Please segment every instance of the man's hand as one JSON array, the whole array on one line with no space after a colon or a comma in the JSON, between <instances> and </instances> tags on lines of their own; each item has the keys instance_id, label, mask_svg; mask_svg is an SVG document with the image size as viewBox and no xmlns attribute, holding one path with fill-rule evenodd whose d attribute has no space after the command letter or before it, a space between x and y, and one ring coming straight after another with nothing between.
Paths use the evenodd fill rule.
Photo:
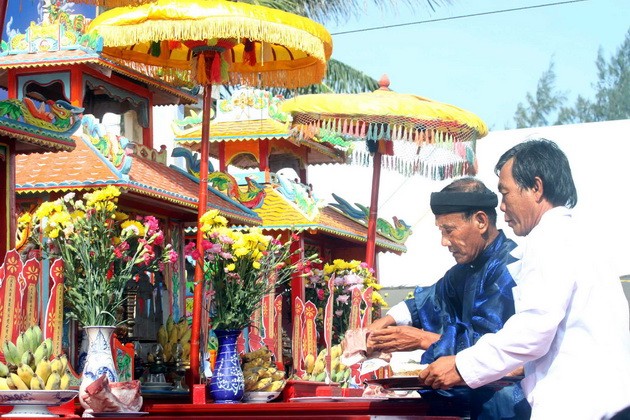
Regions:
<instances>
[{"instance_id":1,"label":"man's hand","mask_svg":"<svg viewBox=\"0 0 630 420\"><path fill-rule=\"evenodd\" d=\"M524 376L524 367L522 366L518 368L517 368L511 372L506 375L506 376L510 377L519 376Z\"/></svg>"},{"instance_id":2,"label":"man's hand","mask_svg":"<svg viewBox=\"0 0 630 420\"><path fill-rule=\"evenodd\" d=\"M386 328L390 326L395 326L396 322L393 317L389 315L385 315L385 316L376 320L375 320L370 324L369 324L367 328L371 331L375 331L380 330Z\"/></svg>"},{"instance_id":3,"label":"man's hand","mask_svg":"<svg viewBox=\"0 0 630 420\"><path fill-rule=\"evenodd\" d=\"M409 326L391 326L382 329L372 330L369 335L367 342L367 347L368 353L375 351L389 352L400 351L411 351L419 349L425 349L439 339L440 335Z\"/></svg>"},{"instance_id":4,"label":"man's hand","mask_svg":"<svg viewBox=\"0 0 630 420\"><path fill-rule=\"evenodd\" d=\"M466 385L466 384L456 368L455 360L455 356L445 356L439 358L428 366L427 368L420 372L419 377L423 383L430 386L435 389L448 389L458 385Z\"/></svg>"}]
</instances>

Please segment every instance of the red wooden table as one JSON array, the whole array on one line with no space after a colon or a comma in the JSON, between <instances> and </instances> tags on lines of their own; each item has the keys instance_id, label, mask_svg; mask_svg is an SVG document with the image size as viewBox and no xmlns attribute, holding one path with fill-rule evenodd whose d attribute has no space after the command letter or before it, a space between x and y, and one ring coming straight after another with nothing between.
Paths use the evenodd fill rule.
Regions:
<instances>
[{"instance_id":1,"label":"red wooden table","mask_svg":"<svg viewBox=\"0 0 630 420\"><path fill-rule=\"evenodd\" d=\"M369 419L379 417L396 416L397 418L431 420L437 419L448 420L462 419L464 414L456 407L436 406L420 399L406 400L360 401L355 399L351 401L340 400L331 402L280 402L258 403L218 404L174 404L146 401L143 410L148 411L150 419L156 416L166 418L185 417L204 418L255 419L297 418L301 420L316 419Z\"/></svg>"}]
</instances>

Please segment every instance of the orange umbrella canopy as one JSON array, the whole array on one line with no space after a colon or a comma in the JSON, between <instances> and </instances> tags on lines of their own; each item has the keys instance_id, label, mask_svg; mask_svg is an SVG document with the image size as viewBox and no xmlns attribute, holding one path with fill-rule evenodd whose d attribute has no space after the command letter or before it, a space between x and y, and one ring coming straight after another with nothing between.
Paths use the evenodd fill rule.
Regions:
<instances>
[{"instance_id":1,"label":"orange umbrella canopy","mask_svg":"<svg viewBox=\"0 0 630 420\"><path fill-rule=\"evenodd\" d=\"M104 40L103 54L153 76L175 84L206 83L222 83L287 87L292 88L318 83L323 79L326 69L326 63L332 52L332 38L323 26L309 19L289 13L260 6L221 0L160 0L137 6L115 8L102 13L91 22L88 31L98 33ZM207 69L205 60L198 59L209 51L213 52L218 58Z\"/></svg>"}]
</instances>

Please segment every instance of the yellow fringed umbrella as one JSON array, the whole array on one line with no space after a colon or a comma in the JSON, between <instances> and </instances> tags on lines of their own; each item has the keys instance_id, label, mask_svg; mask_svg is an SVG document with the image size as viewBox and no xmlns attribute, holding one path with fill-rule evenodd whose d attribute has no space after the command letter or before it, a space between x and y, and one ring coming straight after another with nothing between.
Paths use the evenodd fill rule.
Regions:
<instances>
[{"instance_id":1,"label":"yellow fringed umbrella","mask_svg":"<svg viewBox=\"0 0 630 420\"><path fill-rule=\"evenodd\" d=\"M357 158L369 161L365 155L371 155L373 168L372 191L369 211L366 262L370 267L375 268L375 242L380 173L383 155L393 155L393 140L407 146L407 154L414 154L412 158L401 159L394 155L388 164L406 175L418 173L436 179L442 179L463 175L473 175L476 171L474 163L474 142L488 133L487 125L478 117L472 113L452 105L435 101L419 96L394 92L389 89L389 79L384 75L380 82L381 87L373 92L354 94L321 94L301 95L284 101L281 107L282 111L292 114L292 126L298 136L309 138L336 135L349 140L361 140L367 142L367 151L362 155L360 151Z\"/></svg>"},{"instance_id":2,"label":"yellow fringed umbrella","mask_svg":"<svg viewBox=\"0 0 630 420\"><path fill-rule=\"evenodd\" d=\"M323 79L326 69L326 63L332 52L332 39L327 30L321 25L309 19L279 10L253 5L222 0L159 0L155 2L132 7L119 7L105 12L94 19L87 30L97 32L104 40L103 55L124 63L142 72L175 84L196 82L200 84L221 83L287 87L292 88L318 83ZM217 57L212 68L207 68L204 58L209 52Z\"/></svg>"},{"instance_id":3,"label":"yellow fringed umbrella","mask_svg":"<svg viewBox=\"0 0 630 420\"><path fill-rule=\"evenodd\" d=\"M252 86L280 86L292 88L319 83L325 75L326 63L332 52L332 38L323 26L309 19L279 10L249 4L218 0L159 0L147 4L111 9L94 18L88 29L88 33L96 33L103 38L103 55L122 62L147 74L172 82L197 83L204 86L200 173L199 218L205 213L207 205L208 176L209 128L212 84L244 84ZM203 295L203 262L201 258L196 263L191 346L191 368L194 384L199 380L199 334L201 326L201 303ZM197 246L201 250L202 232L198 221Z\"/></svg>"}]
</instances>

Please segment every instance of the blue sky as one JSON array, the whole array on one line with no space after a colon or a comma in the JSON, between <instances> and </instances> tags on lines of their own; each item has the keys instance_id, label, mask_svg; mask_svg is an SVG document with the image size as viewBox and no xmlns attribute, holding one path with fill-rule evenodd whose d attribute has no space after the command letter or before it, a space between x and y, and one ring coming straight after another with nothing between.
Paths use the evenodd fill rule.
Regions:
<instances>
[{"instance_id":1,"label":"blue sky","mask_svg":"<svg viewBox=\"0 0 630 420\"><path fill-rule=\"evenodd\" d=\"M557 3L563 0L452 0L450 5L438 6L434 12L425 4L412 9L400 3L397 9L380 10L364 0L366 9L363 17L339 24L325 23L334 40L333 57L377 79L384 73L390 76L392 90L420 95L461 107L477 114L494 130L514 127L513 116L519 102L524 102L526 93L535 91L537 81L553 59L557 76L556 85L559 90L566 92L571 105L578 94L591 98L593 94L592 84L597 80L595 62L600 46L607 58L614 54L630 28L630 0L586 0L545 7L534 6ZM21 22L13 22L12 28L18 27L23 31L29 21L38 19L35 0L9 0L8 16L20 16ZM446 18L454 19L345 34L341 32ZM457 17L518 8L530 9L462 18ZM94 7L77 4L72 9L89 14L93 13ZM12 26L5 26L5 32Z\"/></svg>"},{"instance_id":2,"label":"blue sky","mask_svg":"<svg viewBox=\"0 0 630 420\"><path fill-rule=\"evenodd\" d=\"M555 64L556 85L559 90L566 92L571 105L579 94L591 98L594 92L592 85L597 79L595 62L600 46L607 58L617 51L630 27L630 0L590 0L546 7L370 31L336 35L338 32L489 12L557 3L558 0L452 0L450 5L437 7L434 13L427 5L413 10L401 4L398 9L382 11L369 7L364 16L338 25L326 24L327 29L333 34L333 57L377 79L386 72L391 80L390 88L399 92L416 94L455 105L476 113L495 131L514 127L513 115L519 102L524 102L527 92L535 92L537 82L552 60Z\"/></svg>"}]
</instances>

